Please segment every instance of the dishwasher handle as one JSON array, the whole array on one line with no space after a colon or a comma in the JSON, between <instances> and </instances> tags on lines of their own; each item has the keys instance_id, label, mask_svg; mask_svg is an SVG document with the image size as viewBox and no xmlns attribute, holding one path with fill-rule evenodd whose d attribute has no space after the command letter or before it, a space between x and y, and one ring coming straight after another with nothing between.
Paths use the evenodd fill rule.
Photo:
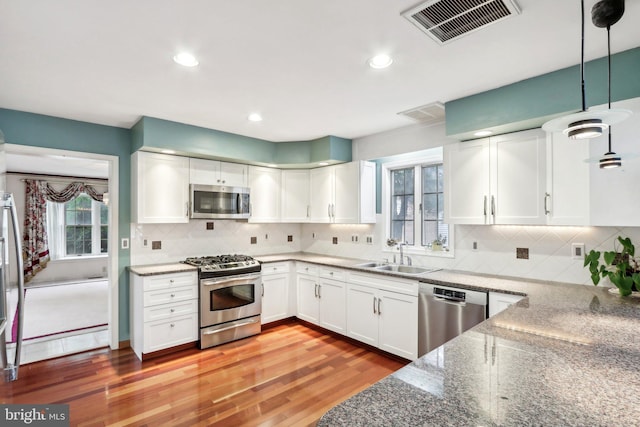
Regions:
<instances>
[{"instance_id":1,"label":"dishwasher handle","mask_svg":"<svg viewBox=\"0 0 640 427\"><path fill-rule=\"evenodd\" d=\"M456 290L447 289L438 287L433 287L433 295L435 299L440 300L445 300L449 302L457 302L464 303L466 300L466 293L462 291Z\"/></svg>"}]
</instances>

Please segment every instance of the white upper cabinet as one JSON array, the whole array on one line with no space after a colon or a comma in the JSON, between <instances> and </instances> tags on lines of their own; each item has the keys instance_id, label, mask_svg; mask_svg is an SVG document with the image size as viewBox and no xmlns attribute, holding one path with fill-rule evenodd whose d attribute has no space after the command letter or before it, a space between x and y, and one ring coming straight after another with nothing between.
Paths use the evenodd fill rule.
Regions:
<instances>
[{"instance_id":1,"label":"white upper cabinet","mask_svg":"<svg viewBox=\"0 0 640 427\"><path fill-rule=\"evenodd\" d=\"M281 214L282 222L304 223L309 221L310 197L310 170L282 170L282 207Z\"/></svg>"},{"instance_id":2,"label":"white upper cabinet","mask_svg":"<svg viewBox=\"0 0 640 427\"><path fill-rule=\"evenodd\" d=\"M546 224L545 204L549 202L546 191L546 136L542 130L538 129L445 146L444 153L445 188L445 221L449 223L468 224Z\"/></svg>"},{"instance_id":3,"label":"white upper cabinet","mask_svg":"<svg viewBox=\"0 0 640 427\"><path fill-rule=\"evenodd\" d=\"M223 185L235 187L248 187L248 166L244 164L222 162L218 161L201 159L191 158L189 168L189 181L191 184L214 185Z\"/></svg>"},{"instance_id":4,"label":"white upper cabinet","mask_svg":"<svg viewBox=\"0 0 640 427\"><path fill-rule=\"evenodd\" d=\"M589 163L585 161L589 156L590 140L571 140L561 132L548 134L547 151L547 195L546 207L548 214L548 225L589 225L589 184L590 180L589 173Z\"/></svg>"},{"instance_id":5,"label":"white upper cabinet","mask_svg":"<svg viewBox=\"0 0 640 427\"><path fill-rule=\"evenodd\" d=\"M132 173L132 221L136 223L188 223L189 183L189 158L183 157L138 151L132 155L131 161Z\"/></svg>"},{"instance_id":6,"label":"white upper cabinet","mask_svg":"<svg viewBox=\"0 0 640 427\"><path fill-rule=\"evenodd\" d=\"M249 222L263 223L274 222L280 222L281 215L280 210L281 205L280 200L281 190L281 170L272 168L249 166L249 173L250 201L250 215Z\"/></svg>"},{"instance_id":7,"label":"white upper cabinet","mask_svg":"<svg viewBox=\"0 0 640 427\"><path fill-rule=\"evenodd\" d=\"M310 191L311 196L310 210L310 222L323 223L375 223L375 163L360 161L310 170Z\"/></svg>"}]
</instances>

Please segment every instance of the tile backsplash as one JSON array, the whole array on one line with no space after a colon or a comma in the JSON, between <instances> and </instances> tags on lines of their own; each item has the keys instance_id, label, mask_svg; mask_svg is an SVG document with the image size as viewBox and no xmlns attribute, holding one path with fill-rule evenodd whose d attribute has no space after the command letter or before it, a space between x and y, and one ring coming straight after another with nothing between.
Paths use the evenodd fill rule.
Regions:
<instances>
[{"instance_id":1,"label":"tile backsplash","mask_svg":"<svg viewBox=\"0 0 640 427\"><path fill-rule=\"evenodd\" d=\"M369 260L393 259L394 251L388 250L384 244L386 240L384 229L380 217L377 225L304 224L253 224L245 221L217 220L213 230L207 229L205 221L192 221L187 224L132 224L131 265L141 265L180 261L189 256L213 255L227 253L241 253L254 256L269 254L303 251L313 253ZM612 250L617 235L629 236L635 242L640 242L640 227L625 227L491 226L460 225L455 227L455 257L423 255L419 253L410 253L414 265L452 269L480 273L583 284L591 284L588 272L583 266L583 259L572 257L572 244L584 244L585 250ZM528 250L528 259L517 258L517 248ZM151 241L161 241L161 249L155 251L151 247Z\"/></svg>"}]
</instances>

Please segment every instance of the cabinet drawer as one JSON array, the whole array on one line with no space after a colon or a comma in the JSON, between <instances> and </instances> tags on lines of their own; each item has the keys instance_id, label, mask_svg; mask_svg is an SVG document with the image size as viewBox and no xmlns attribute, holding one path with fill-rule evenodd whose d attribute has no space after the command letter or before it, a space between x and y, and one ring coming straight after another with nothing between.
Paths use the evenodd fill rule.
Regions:
<instances>
[{"instance_id":1,"label":"cabinet drawer","mask_svg":"<svg viewBox=\"0 0 640 427\"><path fill-rule=\"evenodd\" d=\"M351 283L388 291L417 296L418 294L419 282L408 279L393 278L391 277L381 275L356 272L351 272L349 276L349 282Z\"/></svg>"},{"instance_id":2,"label":"cabinet drawer","mask_svg":"<svg viewBox=\"0 0 640 427\"><path fill-rule=\"evenodd\" d=\"M191 342L197 341L198 337L198 313L193 313L178 318L145 323L144 328L144 347L143 352L148 353L179 345Z\"/></svg>"},{"instance_id":3,"label":"cabinet drawer","mask_svg":"<svg viewBox=\"0 0 640 427\"><path fill-rule=\"evenodd\" d=\"M165 319L171 319L194 313L198 313L198 301L195 299L172 304L165 304L154 306L149 306L144 309L144 322L155 321Z\"/></svg>"},{"instance_id":4,"label":"cabinet drawer","mask_svg":"<svg viewBox=\"0 0 640 427\"><path fill-rule=\"evenodd\" d=\"M143 291L153 291L163 289L167 289L192 285L197 286L197 272L185 272L183 273L162 274L162 275L143 277Z\"/></svg>"},{"instance_id":5,"label":"cabinet drawer","mask_svg":"<svg viewBox=\"0 0 640 427\"><path fill-rule=\"evenodd\" d=\"M345 281L346 279L346 271L344 270L325 268L320 268L319 272L319 276L323 278L333 279L334 280Z\"/></svg>"},{"instance_id":6,"label":"cabinet drawer","mask_svg":"<svg viewBox=\"0 0 640 427\"><path fill-rule=\"evenodd\" d=\"M157 305L189 300L198 298L197 287L195 286L190 286L181 288L144 292L144 307L154 306Z\"/></svg>"},{"instance_id":7,"label":"cabinet drawer","mask_svg":"<svg viewBox=\"0 0 640 427\"><path fill-rule=\"evenodd\" d=\"M285 263L271 263L263 264L261 271L262 275L274 274L285 273L289 272L289 263L283 262Z\"/></svg>"},{"instance_id":8,"label":"cabinet drawer","mask_svg":"<svg viewBox=\"0 0 640 427\"><path fill-rule=\"evenodd\" d=\"M317 275L318 271L318 267L315 265L309 264L305 264L297 263L296 266L296 271L298 274Z\"/></svg>"}]
</instances>

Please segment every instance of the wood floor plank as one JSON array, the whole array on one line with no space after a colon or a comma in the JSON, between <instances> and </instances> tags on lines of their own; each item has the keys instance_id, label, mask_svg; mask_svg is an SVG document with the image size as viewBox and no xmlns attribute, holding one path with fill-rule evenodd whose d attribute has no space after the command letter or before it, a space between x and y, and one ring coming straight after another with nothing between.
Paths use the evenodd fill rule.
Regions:
<instances>
[{"instance_id":1,"label":"wood floor plank","mask_svg":"<svg viewBox=\"0 0 640 427\"><path fill-rule=\"evenodd\" d=\"M43 404L65 403L70 405L71 425L87 427L100 426L156 426L160 425L183 426L209 425L230 426L312 426L328 409L403 366L403 361L293 321L266 330L260 335L205 350L189 349L140 362L130 349L116 350L102 349L22 366L19 381L0 385L0 402L7 403Z\"/></svg>"}]
</instances>

